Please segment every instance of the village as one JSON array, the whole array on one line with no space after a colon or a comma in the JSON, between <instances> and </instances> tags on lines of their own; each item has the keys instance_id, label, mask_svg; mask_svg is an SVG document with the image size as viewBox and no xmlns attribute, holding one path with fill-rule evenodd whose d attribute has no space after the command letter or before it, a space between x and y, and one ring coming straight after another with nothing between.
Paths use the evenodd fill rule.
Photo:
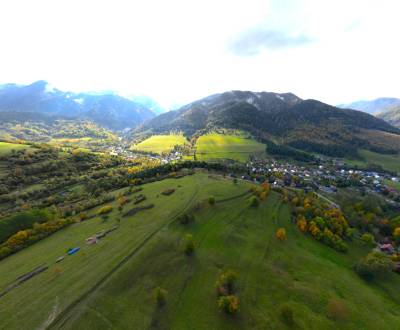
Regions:
<instances>
[{"instance_id":1,"label":"village","mask_svg":"<svg viewBox=\"0 0 400 330\"><path fill-rule=\"evenodd\" d=\"M379 195L383 197L388 203L394 206L400 207L400 192L388 183L397 183L400 181L399 177L383 171L379 172L350 168L341 161L337 160L329 160L321 159L315 163L311 163L306 166L282 161L262 159L254 159L246 163L248 171L248 175L243 175L243 179L252 179L263 176L268 177L269 183L277 187L291 187L304 189L306 191L312 191L326 195L335 194L341 188L349 188L354 189L363 194L368 193Z\"/></svg>"}]
</instances>

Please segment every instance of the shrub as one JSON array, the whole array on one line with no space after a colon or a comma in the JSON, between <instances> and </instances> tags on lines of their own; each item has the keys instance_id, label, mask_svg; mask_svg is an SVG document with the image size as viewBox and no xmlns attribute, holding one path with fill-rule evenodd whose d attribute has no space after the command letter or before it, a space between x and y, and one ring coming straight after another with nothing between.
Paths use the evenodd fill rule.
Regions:
<instances>
[{"instance_id":1,"label":"shrub","mask_svg":"<svg viewBox=\"0 0 400 330\"><path fill-rule=\"evenodd\" d=\"M110 213L113 209L114 208L110 205L105 205L107 206L104 206L101 208L100 209L98 212L99 215L102 215Z\"/></svg>"},{"instance_id":2,"label":"shrub","mask_svg":"<svg viewBox=\"0 0 400 330\"><path fill-rule=\"evenodd\" d=\"M365 233L361 236L361 240L366 244L370 246L374 246L376 243L373 235L369 233Z\"/></svg>"},{"instance_id":3,"label":"shrub","mask_svg":"<svg viewBox=\"0 0 400 330\"><path fill-rule=\"evenodd\" d=\"M328 317L336 321L346 319L348 315L348 312L346 306L340 301L335 299L331 299L328 304L327 307L327 313Z\"/></svg>"},{"instance_id":4,"label":"shrub","mask_svg":"<svg viewBox=\"0 0 400 330\"><path fill-rule=\"evenodd\" d=\"M361 276L367 279L371 279L378 276L382 276L390 272L393 267L393 263L390 257L380 252L371 252L357 263L355 267L355 271Z\"/></svg>"},{"instance_id":5,"label":"shrub","mask_svg":"<svg viewBox=\"0 0 400 330\"><path fill-rule=\"evenodd\" d=\"M230 296L221 296L218 301L218 307L223 311L228 314L232 314L230 315L236 314L239 310L239 306L240 302L238 297L233 295L228 295Z\"/></svg>"},{"instance_id":6,"label":"shrub","mask_svg":"<svg viewBox=\"0 0 400 330\"><path fill-rule=\"evenodd\" d=\"M259 201L256 196L252 196L250 199L250 206L253 207L258 207L259 205Z\"/></svg>"},{"instance_id":7,"label":"shrub","mask_svg":"<svg viewBox=\"0 0 400 330\"><path fill-rule=\"evenodd\" d=\"M162 195L168 196L174 193L175 191L175 189L173 188L169 188L161 192Z\"/></svg>"},{"instance_id":8,"label":"shrub","mask_svg":"<svg viewBox=\"0 0 400 330\"><path fill-rule=\"evenodd\" d=\"M169 293L165 290L159 287L158 287L153 290L153 296L156 304L160 307L164 305L165 305L166 301L167 293Z\"/></svg>"},{"instance_id":9,"label":"shrub","mask_svg":"<svg viewBox=\"0 0 400 330\"><path fill-rule=\"evenodd\" d=\"M181 215L178 217L178 220L181 224L186 225L190 223L194 222L195 219L193 214L190 214L186 213Z\"/></svg>"},{"instance_id":10,"label":"shrub","mask_svg":"<svg viewBox=\"0 0 400 330\"><path fill-rule=\"evenodd\" d=\"M214 205L216 201L214 196L209 196L208 201L208 202L210 205Z\"/></svg>"},{"instance_id":11,"label":"shrub","mask_svg":"<svg viewBox=\"0 0 400 330\"><path fill-rule=\"evenodd\" d=\"M276 237L280 240L282 241L287 239L287 236L285 228L279 228L276 232Z\"/></svg>"},{"instance_id":12,"label":"shrub","mask_svg":"<svg viewBox=\"0 0 400 330\"><path fill-rule=\"evenodd\" d=\"M231 295L235 292L236 288L236 284L238 276L235 272L231 270L228 270L220 274L219 278L216 283L217 291L218 294L224 296L229 295Z\"/></svg>"},{"instance_id":13,"label":"shrub","mask_svg":"<svg viewBox=\"0 0 400 330\"><path fill-rule=\"evenodd\" d=\"M285 323L289 325L292 325L294 322L294 315L292 307L287 304L285 304L280 307L280 316Z\"/></svg>"},{"instance_id":14,"label":"shrub","mask_svg":"<svg viewBox=\"0 0 400 330\"><path fill-rule=\"evenodd\" d=\"M185 245L184 250L185 254L189 256L193 254L195 249L195 247L193 237L192 235L188 234L185 238Z\"/></svg>"}]
</instances>

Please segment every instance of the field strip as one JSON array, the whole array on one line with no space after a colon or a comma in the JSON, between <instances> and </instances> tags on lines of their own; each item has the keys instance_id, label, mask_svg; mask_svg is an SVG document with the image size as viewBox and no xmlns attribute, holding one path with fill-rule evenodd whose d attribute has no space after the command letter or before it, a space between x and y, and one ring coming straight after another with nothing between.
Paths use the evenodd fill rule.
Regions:
<instances>
[{"instance_id":1,"label":"field strip","mask_svg":"<svg viewBox=\"0 0 400 330\"><path fill-rule=\"evenodd\" d=\"M192 204L199 192L199 188L198 186L190 199L184 207L167 222L155 230L151 233L137 246L126 256L112 269L101 278L96 284L80 297L73 302L58 315L54 320L46 329L59 329L68 321L69 317L68 313L72 310L86 299L98 289L116 272L123 266L143 248L155 235L178 219L178 216L185 212L190 205Z\"/></svg>"}]
</instances>

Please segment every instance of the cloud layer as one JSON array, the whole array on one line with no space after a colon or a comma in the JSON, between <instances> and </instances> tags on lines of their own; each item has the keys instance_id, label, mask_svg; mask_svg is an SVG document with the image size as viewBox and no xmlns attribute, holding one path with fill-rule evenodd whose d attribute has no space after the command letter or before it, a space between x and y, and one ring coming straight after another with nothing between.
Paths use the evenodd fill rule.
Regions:
<instances>
[{"instance_id":1,"label":"cloud layer","mask_svg":"<svg viewBox=\"0 0 400 330\"><path fill-rule=\"evenodd\" d=\"M255 28L241 34L229 44L229 49L233 54L241 56L250 56L255 55L265 50L274 50L283 49L302 46L311 43L313 40L309 37L303 34L287 34L281 31L267 29Z\"/></svg>"}]
</instances>

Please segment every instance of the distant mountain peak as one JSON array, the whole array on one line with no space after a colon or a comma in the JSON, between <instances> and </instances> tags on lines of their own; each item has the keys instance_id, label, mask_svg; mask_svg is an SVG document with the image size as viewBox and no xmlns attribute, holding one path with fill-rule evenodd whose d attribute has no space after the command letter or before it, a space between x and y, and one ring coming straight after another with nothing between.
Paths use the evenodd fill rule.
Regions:
<instances>
[{"instance_id":1,"label":"distant mountain peak","mask_svg":"<svg viewBox=\"0 0 400 330\"><path fill-rule=\"evenodd\" d=\"M362 111L371 114L377 114L388 110L396 106L400 106L400 99L391 97L383 97L372 100L362 100L350 103L337 105L341 108L352 109Z\"/></svg>"},{"instance_id":2,"label":"distant mountain peak","mask_svg":"<svg viewBox=\"0 0 400 330\"><path fill-rule=\"evenodd\" d=\"M91 120L105 127L113 129L123 129L127 127L132 128L155 116L153 112L144 105L138 103L125 98L114 93L100 93L102 94L64 92L54 87L45 80L40 80L28 85L16 85L12 84L4 85L0 90L0 112L27 112L44 114L54 116Z\"/></svg>"}]
</instances>

